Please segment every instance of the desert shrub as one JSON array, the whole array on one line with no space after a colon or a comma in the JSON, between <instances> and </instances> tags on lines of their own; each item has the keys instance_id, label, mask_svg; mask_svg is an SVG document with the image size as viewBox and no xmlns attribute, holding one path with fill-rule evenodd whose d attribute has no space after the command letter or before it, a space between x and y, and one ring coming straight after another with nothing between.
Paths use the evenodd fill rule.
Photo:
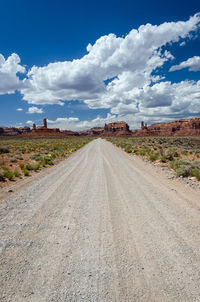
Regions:
<instances>
[{"instance_id":1,"label":"desert shrub","mask_svg":"<svg viewBox=\"0 0 200 302\"><path fill-rule=\"evenodd\" d=\"M200 169L196 168L191 170L191 175L197 178L198 181L200 181Z\"/></svg>"},{"instance_id":2,"label":"desert shrub","mask_svg":"<svg viewBox=\"0 0 200 302\"><path fill-rule=\"evenodd\" d=\"M26 169L30 171L33 170L33 166L29 163L26 165Z\"/></svg>"},{"instance_id":3,"label":"desert shrub","mask_svg":"<svg viewBox=\"0 0 200 302\"><path fill-rule=\"evenodd\" d=\"M13 180L14 174L9 168L5 168L7 169L4 169L4 174L5 178L10 179L8 180Z\"/></svg>"},{"instance_id":4,"label":"desert shrub","mask_svg":"<svg viewBox=\"0 0 200 302\"><path fill-rule=\"evenodd\" d=\"M197 168L200 169L200 160L197 160L192 163L193 168Z\"/></svg>"},{"instance_id":5,"label":"desert shrub","mask_svg":"<svg viewBox=\"0 0 200 302\"><path fill-rule=\"evenodd\" d=\"M191 160L187 159L182 159L175 161L175 162L178 168L178 166L180 166L184 165L185 166L191 166L192 164Z\"/></svg>"},{"instance_id":6,"label":"desert shrub","mask_svg":"<svg viewBox=\"0 0 200 302\"><path fill-rule=\"evenodd\" d=\"M42 159L44 160L46 164L51 165L53 165L53 161L51 157L50 156L46 156Z\"/></svg>"},{"instance_id":7,"label":"desert shrub","mask_svg":"<svg viewBox=\"0 0 200 302\"><path fill-rule=\"evenodd\" d=\"M128 153L132 153L132 149L131 146L126 146L124 150Z\"/></svg>"},{"instance_id":8,"label":"desert shrub","mask_svg":"<svg viewBox=\"0 0 200 302\"><path fill-rule=\"evenodd\" d=\"M20 177L21 175L18 170L15 169L14 172L13 172L15 177Z\"/></svg>"},{"instance_id":9,"label":"desert shrub","mask_svg":"<svg viewBox=\"0 0 200 302\"><path fill-rule=\"evenodd\" d=\"M34 171L38 171L40 167L40 163L35 163L33 167Z\"/></svg>"},{"instance_id":10,"label":"desert shrub","mask_svg":"<svg viewBox=\"0 0 200 302\"><path fill-rule=\"evenodd\" d=\"M19 165L22 171L24 169L24 165L25 164L21 163Z\"/></svg>"},{"instance_id":11,"label":"desert shrub","mask_svg":"<svg viewBox=\"0 0 200 302\"><path fill-rule=\"evenodd\" d=\"M25 169L22 170L22 171L24 175L25 176L29 176L29 170Z\"/></svg>"},{"instance_id":12,"label":"desert shrub","mask_svg":"<svg viewBox=\"0 0 200 302\"><path fill-rule=\"evenodd\" d=\"M147 151L146 150L142 150L142 149L138 151L138 155L143 156L145 156Z\"/></svg>"},{"instance_id":13,"label":"desert shrub","mask_svg":"<svg viewBox=\"0 0 200 302\"><path fill-rule=\"evenodd\" d=\"M0 181L5 181L5 173L4 172L0 172Z\"/></svg>"},{"instance_id":14,"label":"desert shrub","mask_svg":"<svg viewBox=\"0 0 200 302\"><path fill-rule=\"evenodd\" d=\"M152 152L149 157L149 160L153 162L154 161L155 161L159 158L159 154L156 152Z\"/></svg>"},{"instance_id":15,"label":"desert shrub","mask_svg":"<svg viewBox=\"0 0 200 302\"><path fill-rule=\"evenodd\" d=\"M176 170L176 175L180 177L180 176L185 177L191 176L190 175L190 166L184 165L186 166L182 165L184 166L181 166L177 168L176 168L175 172Z\"/></svg>"},{"instance_id":16,"label":"desert shrub","mask_svg":"<svg viewBox=\"0 0 200 302\"><path fill-rule=\"evenodd\" d=\"M37 156L33 156L32 160L33 159L36 161L42 161L43 157L40 155L35 155Z\"/></svg>"},{"instance_id":17,"label":"desert shrub","mask_svg":"<svg viewBox=\"0 0 200 302\"><path fill-rule=\"evenodd\" d=\"M162 163L166 163L167 161L167 160L166 156L162 155L160 156L160 160Z\"/></svg>"},{"instance_id":18,"label":"desert shrub","mask_svg":"<svg viewBox=\"0 0 200 302\"><path fill-rule=\"evenodd\" d=\"M175 150L171 150L171 149L167 151L165 157L166 155L167 160L171 161L175 158L179 157L179 153Z\"/></svg>"},{"instance_id":19,"label":"desert shrub","mask_svg":"<svg viewBox=\"0 0 200 302\"><path fill-rule=\"evenodd\" d=\"M0 154L9 153L10 152L9 147L5 146L0 146Z\"/></svg>"}]
</instances>

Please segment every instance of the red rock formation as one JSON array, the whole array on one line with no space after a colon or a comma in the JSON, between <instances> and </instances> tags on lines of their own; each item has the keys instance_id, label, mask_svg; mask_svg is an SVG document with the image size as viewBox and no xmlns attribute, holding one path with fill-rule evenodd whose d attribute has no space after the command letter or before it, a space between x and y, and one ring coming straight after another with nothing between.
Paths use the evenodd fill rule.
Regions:
<instances>
[{"instance_id":1,"label":"red rock formation","mask_svg":"<svg viewBox=\"0 0 200 302\"><path fill-rule=\"evenodd\" d=\"M103 134L102 132L102 136L127 136L131 135L131 131L129 130L129 126L126 122L120 121L122 122L115 122L107 124L105 124Z\"/></svg>"},{"instance_id":2,"label":"red rock formation","mask_svg":"<svg viewBox=\"0 0 200 302\"><path fill-rule=\"evenodd\" d=\"M18 128L18 129L20 133L20 134L24 134L31 133L31 131L30 127L25 126L23 127Z\"/></svg>"},{"instance_id":3,"label":"red rock formation","mask_svg":"<svg viewBox=\"0 0 200 302\"><path fill-rule=\"evenodd\" d=\"M68 136L79 136L79 133L77 132L72 131L68 130L60 130L60 134Z\"/></svg>"},{"instance_id":4,"label":"red rock formation","mask_svg":"<svg viewBox=\"0 0 200 302\"><path fill-rule=\"evenodd\" d=\"M132 132L132 136L196 136L200 135L200 117L197 117L192 119L178 120L167 123L162 123L152 124L151 126L147 127L143 126L142 129L134 132Z\"/></svg>"},{"instance_id":5,"label":"red rock formation","mask_svg":"<svg viewBox=\"0 0 200 302\"><path fill-rule=\"evenodd\" d=\"M31 131L30 127L23 127L19 128L11 127L0 127L0 136L15 136L23 134L30 133Z\"/></svg>"},{"instance_id":6,"label":"red rock formation","mask_svg":"<svg viewBox=\"0 0 200 302\"><path fill-rule=\"evenodd\" d=\"M3 136L15 136L20 134L19 130L17 129L19 128L11 127L1 127L0 130L0 135Z\"/></svg>"},{"instance_id":7,"label":"red rock formation","mask_svg":"<svg viewBox=\"0 0 200 302\"><path fill-rule=\"evenodd\" d=\"M47 119L45 118L44 117L43 122L44 128L47 128Z\"/></svg>"},{"instance_id":8,"label":"red rock formation","mask_svg":"<svg viewBox=\"0 0 200 302\"><path fill-rule=\"evenodd\" d=\"M95 127L88 130L79 132L79 135L82 136L93 136L91 137L100 136L105 136L103 137L110 136L126 136L131 135L131 132L127 123L123 122L112 122L114 123L105 124L105 126L103 127Z\"/></svg>"},{"instance_id":9,"label":"red rock formation","mask_svg":"<svg viewBox=\"0 0 200 302\"><path fill-rule=\"evenodd\" d=\"M88 130L79 132L79 135L82 136L93 136L91 137L95 136L99 136L103 133L104 129L104 127L94 127Z\"/></svg>"}]
</instances>

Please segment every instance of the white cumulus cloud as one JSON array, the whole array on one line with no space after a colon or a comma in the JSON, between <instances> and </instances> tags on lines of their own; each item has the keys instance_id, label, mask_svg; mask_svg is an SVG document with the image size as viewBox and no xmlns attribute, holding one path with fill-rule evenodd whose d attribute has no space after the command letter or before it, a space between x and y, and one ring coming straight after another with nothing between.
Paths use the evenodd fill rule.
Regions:
<instances>
[{"instance_id":1,"label":"white cumulus cloud","mask_svg":"<svg viewBox=\"0 0 200 302\"><path fill-rule=\"evenodd\" d=\"M29 106L28 111L27 113L32 114L36 114L34 113L41 114L43 113L43 109L41 108L40 108L33 106L34 107L30 107Z\"/></svg>"},{"instance_id":2,"label":"white cumulus cloud","mask_svg":"<svg viewBox=\"0 0 200 302\"><path fill-rule=\"evenodd\" d=\"M20 108L15 109L20 112L20 111L24 111L22 110L24 109Z\"/></svg>"},{"instance_id":3,"label":"white cumulus cloud","mask_svg":"<svg viewBox=\"0 0 200 302\"><path fill-rule=\"evenodd\" d=\"M29 120L25 122L27 123L25 124L32 125L33 125L33 121Z\"/></svg>"},{"instance_id":4,"label":"white cumulus cloud","mask_svg":"<svg viewBox=\"0 0 200 302\"><path fill-rule=\"evenodd\" d=\"M21 73L25 73L25 69L26 68L21 65L20 64L21 60L17 54L13 53L14 54L10 55L6 60L2 54L0 54L0 94L9 94L13 93L17 90L21 89L23 85L23 83L16 74Z\"/></svg>"},{"instance_id":5,"label":"white cumulus cloud","mask_svg":"<svg viewBox=\"0 0 200 302\"><path fill-rule=\"evenodd\" d=\"M124 38L111 34L99 38L93 45L89 44L87 48L88 53L80 59L70 61L51 63L43 67L33 66L28 73L28 78L24 82L25 88L20 90L23 95L23 99L27 101L31 104L62 104L63 101L70 100L78 100L86 102L90 108L114 108L116 104L125 102L130 100L133 88L142 88L163 78L159 76L152 76L152 72L163 65L167 61L174 58L169 51L164 51L163 47L167 45L178 41L187 37L192 37L191 32L197 30L200 19L200 15L196 14L187 21L171 22L166 22L158 26L149 24L143 25L136 29L131 30ZM107 86L104 82L111 79Z\"/></svg>"},{"instance_id":6,"label":"white cumulus cloud","mask_svg":"<svg viewBox=\"0 0 200 302\"><path fill-rule=\"evenodd\" d=\"M48 124L49 123L52 125L49 127L54 128L59 128L63 130L67 130L65 129L76 131L84 130L99 126L104 126L105 123L109 123L115 121L117 121L117 116L108 113L106 117L105 118L103 117L98 116L94 119L90 120L86 120L80 121L79 118L75 117L63 118L57 118L56 120L52 121L53 120L48 120Z\"/></svg>"},{"instance_id":7,"label":"white cumulus cloud","mask_svg":"<svg viewBox=\"0 0 200 302\"><path fill-rule=\"evenodd\" d=\"M174 71L179 70L186 68L189 68L190 71L200 71L200 56L195 56L191 58L190 58L187 60L182 62L178 65L175 65L170 68L170 71Z\"/></svg>"},{"instance_id":8,"label":"white cumulus cloud","mask_svg":"<svg viewBox=\"0 0 200 302\"><path fill-rule=\"evenodd\" d=\"M79 100L87 104L90 109L108 108L110 113L106 118L98 117L92 120L80 121L77 117L61 118L49 122L52 127L59 127L63 129L79 129L102 125L113 120L125 120L133 127L139 124L140 120L144 118L148 121L165 121L171 118L199 115L200 109L200 81L183 81L176 84L166 80L162 73L162 67L166 62L173 61L174 57L170 51L170 46L174 43L182 45L192 38L199 27L200 21L200 14L195 14L186 21L168 22L158 25L146 24L132 30L124 37L118 37L113 33L100 37L93 45L88 44L86 53L82 58L69 61L50 63L45 67L33 66L28 72L25 79L20 81L17 73L25 73L25 68L20 65L20 57L13 53L7 60L0 54L0 93L13 93L16 89L20 91L25 101L33 105L28 109L28 113L43 113L42 109L35 106L46 104L56 104L63 105L65 101ZM200 70L200 57L196 56L172 67L170 71L181 69L187 67L193 71Z\"/></svg>"}]
</instances>

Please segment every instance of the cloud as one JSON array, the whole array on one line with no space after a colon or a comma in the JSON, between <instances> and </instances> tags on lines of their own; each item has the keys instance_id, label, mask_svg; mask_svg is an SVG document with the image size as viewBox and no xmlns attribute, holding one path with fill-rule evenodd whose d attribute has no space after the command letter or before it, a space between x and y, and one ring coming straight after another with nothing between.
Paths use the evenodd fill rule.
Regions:
<instances>
[{"instance_id":1,"label":"cloud","mask_svg":"<svg viewBox=\"0 0 200 302\"><path fill-rule=\"evenodd\" d=\"M200 56L195 56L191 58L190 58L187 60L182 62L178 65L175 65L170 68L170 71L174 71L183 69L184 68L189 68L189 71L200 71Z\"/></svg>"},{"instance_id":2,"label":"cloud","mask_svg":"<svg viewBox=\"0 0 200 302\"><path fill-rule=\"evenodd\" d=\"M20 111L24 111L22 110L24 109L20 108L15 109L20 112Z\"/></svg>"},{"instance_id":3,"label":"cloud","mask_svg":"<svg viewBox=\"0 0 200 302\"><path fill-rule=\"evenodd\" d=\"M150 85L153 82L159 81L163 78L159 76L152 76L153 71L163 66L165 62L174 59L169 51L164 50L164 47L180 40L192 37L191 32L197 30L200 19L200 15L196 14L187 21L171 22L166 22L158 26L149 24L143 25L136 29L131 30L124 38L111 34L99 38L93 45L89 44L87 47L87 54L80 59L70 61L51 63L46 66L42 67L33 66L27 75L29 77L23 81L25 86L21 90L24 100L31 104L61 104L65 101L70 100L79 100L87 103L90 108L110 108L114 110L115 105L120 102L123 108L122 104L127 101L132 93L132 88L140 89ZM106 86L105 82L113 79Z\"/></svg>"},{"instance_id":4,"label":"cloud","mask_svg":"<svg viewBox=\"0 0 200 302\"><path fill-rule=\"evenodd\" d=\"M54 120L48 120L48 123L53 124L58 123L62 123L75 122L79 121L79 118L75 117L71 117L67 118L57 118L57 119L53 121Z\"/></svg>"},{"instance_id":5,"label":"cloud","mask_svg":"<svg viewBox=\"0 0 200 302\"><path fill-rule=\"evenodd\" d=\"M68 130L78 131L93 128L91 127L104 126L105 123L109 123L113 121L117 121L117 116L108 113L106 117L105 118L103 117L97 116L95 119L89 120L80 121L79 118L75 117L65 118L58 118L54 121L48 120L48 124L49 123L52 125L49 127L54 128L59 128L63 130L69 129Z\"/></svg>"},{"instance_id":6,"label":"cloud","mask_svg":"<svg viewBox=\"0 0 200 302\"><path fill-rule=\"evenodd\" d=\"M180 46L185 46L186 44L186 42L184 41L180 43Z\"/></svg>"},{"instance_id":7,"label":"cloud","mask_svg":"<svg viewBox=\"0 0 200 302\"><path fill-rule=\"evenodd\" d=\"M21 62L19 57L17 54L13 53L12 55L7 58L7 61L1 53L0 56L0 94L9 94L13 93L17 90L21 89L24 84L23 83L16 74L21 73L25 73L25 67L24 67L19 63Z\"/></svg>"},{"instance_id":8,"label":"cloud","mask_svg":"<svg viewBox=\"0 0 200 302\"><path fill-rule=\"evenodd\" d=\"M92 109L106 108L110 110L110 114L106 117L98 117L92 120L80 121L77 117L61 118L48 122L53 127L59 127L63 129L85 129L103 124L115 120L126 120L132 127L136 127L144 117L147 121L165 121L169 118L185 117L199 113L199 107L200 85L198 81L183 81L176 84L166 80L162 73L162 67L167 62L173 61L174 57L169 50L174 43L181 45L194 36L194 32L199 28L200 14L196 14L186 21L168 22L158 25L146 24L132 30L124 37L118 37L113 33L100 37L93 45L88 44L86 53L82 58L69 61L51 63L43 67L33 66L28 72L24 80L19 80L17 73L25 73L25 68L20 63L20 57L13 53L6 61L2 55L0 59L0 93L11 93L18 89L23 94L23 99L33 106L29 108L28 113L43 113L42 109L35 106L45 104L56 104L63 105L65 101L79 100ZM187 67L192 70L199 69L197 56L171 68L170 71Z\"/></svg>"},{"instance_id":9,"label":"cloud","mask_svg":"<svg viewBox=\"0 0 200 302\"><path fill-rule=\"evenodd\" d=\"M41 114L43 113L43 109L41 108L36 107L32 106L34 107L30 107L29 106L28 111L27 113L32 114L36 114L34 113Z\"/></svg>"},{"instance_id":10,"label":"cloud","mask_svg":"<svg viewBox=\"0 0 200 302\"><path fill-rule=\"evenodd\" d=\"M33 125L33 121L29 120L25 122L27 123L25 124L32 125Z\"/></svg>"}]
</instances>

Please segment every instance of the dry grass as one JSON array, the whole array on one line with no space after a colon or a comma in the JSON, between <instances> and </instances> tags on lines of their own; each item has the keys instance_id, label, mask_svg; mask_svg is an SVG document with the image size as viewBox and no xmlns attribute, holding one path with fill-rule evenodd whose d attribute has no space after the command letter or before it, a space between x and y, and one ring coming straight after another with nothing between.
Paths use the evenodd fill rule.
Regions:
<instances>
[{"instance_id":1,"label":"dry grass","mask_svg":"<svg viewBox=\"0 0 200 302\"><path fill-rule=\"evenodd\" d=\"M78 137L62 138L50 138L44 137L46 138L1 138L0 143L0 180L1 184L5 183L9 181L13 181L18 179L24 176L28 176L33 173L38 171L44 167L54 164L85 145L86 144L91 141L91 138Z\"/></svg>"},{"instance_id":2,"label":"dry grass","mask_svg":"<svg viewBox=\"0 0 200 302\"><path fill-rule=\"evenodd\" d=\"M122 148L127 152L140 156L159 165L166 166L175 170L177 176L188 177L194 177L198 180L200 180L200 137L127 137L116 138L107 138L107 140Z\"/></svg>"}]
</instances>

